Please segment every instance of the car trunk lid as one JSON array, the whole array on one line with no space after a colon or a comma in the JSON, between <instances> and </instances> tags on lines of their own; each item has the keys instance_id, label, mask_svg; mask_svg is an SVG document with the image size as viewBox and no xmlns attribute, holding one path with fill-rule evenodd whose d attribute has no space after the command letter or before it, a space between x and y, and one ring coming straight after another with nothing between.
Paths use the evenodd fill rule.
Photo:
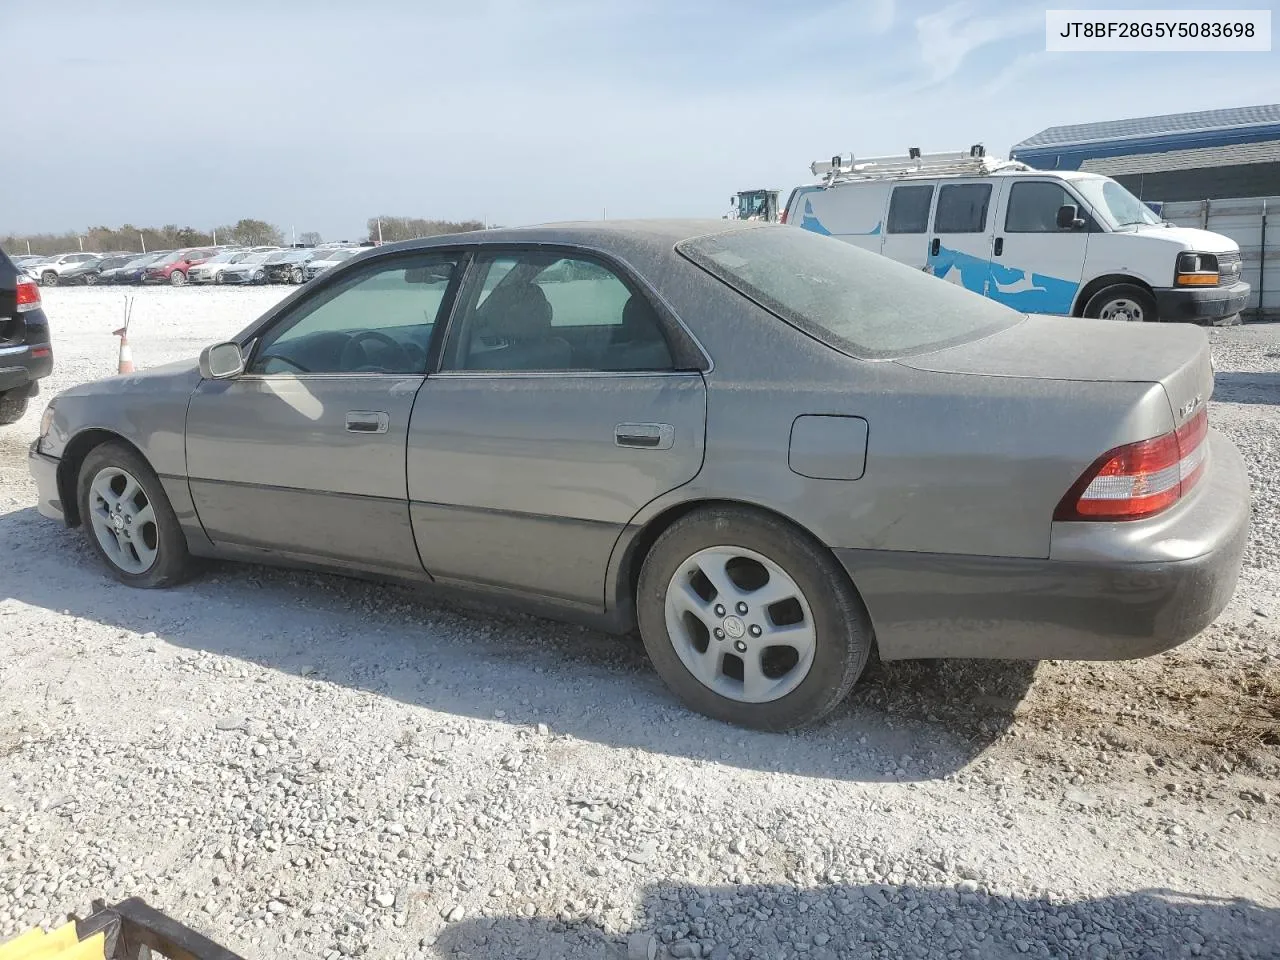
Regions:
<instances>
[{"instance_id":1,"label":"car trunk lid","mask_svg":"<svg viewBox=\"0 0 1280 960\"><path fill-rule=\"evenodd\" d=\"M1189 325L1158 325L1086 319L1031 316L1015 325L981 339L926 354L900 359L896 362L922 371L1045 380L1160 383L1166 393L1176 426L1185 421L1207 402L1213 390L1213 369L1209 341L1203 330Z\"/></svg>"}]
</instances>

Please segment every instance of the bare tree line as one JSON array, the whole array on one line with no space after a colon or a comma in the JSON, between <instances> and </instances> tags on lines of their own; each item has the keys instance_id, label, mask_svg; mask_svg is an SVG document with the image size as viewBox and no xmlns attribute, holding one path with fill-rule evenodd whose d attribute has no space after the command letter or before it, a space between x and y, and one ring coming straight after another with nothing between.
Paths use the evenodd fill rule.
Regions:
<instances>
[{"instance_id":1,"label":"bare tree line","mask_svg":"<svg viewBox=\"0 0 1280 960\"><path fill-rule=\"evenodd\" d=\"M11 254L33 254L48 255L81 250L89 252L137 252L219 244L260 245L282 245L285 241L284 232L276 225L259 219L245 218L234 223L207 230L169 224L160 227L125 224L119 227L95 226L81 232L23 234L10 233L0 237L0 247ZM386 215L370 218L367 223L369 241L389 242L480 229L485 225L479 221L450 221ZM314 230L298 234L297 242L308 245L322 242L322 235Z\"/></svg>"}]
</instances>

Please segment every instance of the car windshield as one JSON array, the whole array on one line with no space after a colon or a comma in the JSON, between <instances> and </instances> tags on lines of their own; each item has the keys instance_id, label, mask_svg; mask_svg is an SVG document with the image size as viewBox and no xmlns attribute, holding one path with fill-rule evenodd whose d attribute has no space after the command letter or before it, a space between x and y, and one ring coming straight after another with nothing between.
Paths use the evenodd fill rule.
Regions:
<instances>
[{"instance_id":1,"label":"car windshield","mask_svg":"<svg viewBox=\"0 0 1280 960\"><path fill-rule=\"evenodd\" d=\"M245 263L255 264L264 262L273 255L275 251L266 251L268 252L251 253L245 256L238 262Z\"/></svg>"},{"instance_id":2,"label":"car windshield","mask_svg":"<svg viewBox=\"0 0 1280 960\"><path fill-rule=\"evenodd\" d=\"M171 263L175 263L183 259L186 255L186 251L175 251L165 255L156 261L154 265L166 265Z\"/></svg>"},{"instance_id":3,"label":"car windshield","mask_svg":"<svg viewBox=\"0 0 1280 960\"><path fill-rule=\"evenodd\" d=\"M157 259L159 255L153 254L149 254L136 257L127 261L123 266L130 267L139 267L147 265Z\"/></svg>"},{"instance_id":4,"label":"car windshield","mask_svg":"<svg viewBox=\"0 0 1280 960\"><path fill-rule=\"evenodd\" d=\"M881 359L922 353L977 339L1017 324L1024 315L984 297L848 243L794 227L776 226L723 232L680 242L677 250L746 297L837 350L861 359Z\"/></svg>"},{"instance_id":5,"label":"car windshield","mask_svg":"<svg viewBox=\"0 0 1280 960\"><path fill-rule=\"evenodd\" d=\"M1144 224L1158 225L1163 221L1136 196L1116 181L1100 177L1090 177L1072 180L1072 185L1077 189L1099 218L1110 227L1115 228Z\"/></svg>"},{"instance_id":6,"label":"car windshield","mask_svg":"<svg viewBox=\"0 0 1280 960\"><path fill-rule=\"evenodd\" d=\"M360 251L347 249L339 249L326 254L323 259L331 261L342 261L356 255Z\"/></svg>"},{"instance_id":7,"label":"car windshield","mask_svg":"<svg viewBox=\"0 0 1280 960\"><path fill-rule=\"evenodd\" d=\"M224 251L206 261L206 264L231 263L236 261L242 255L236 251Z\"/></svg>"}]
</instances>

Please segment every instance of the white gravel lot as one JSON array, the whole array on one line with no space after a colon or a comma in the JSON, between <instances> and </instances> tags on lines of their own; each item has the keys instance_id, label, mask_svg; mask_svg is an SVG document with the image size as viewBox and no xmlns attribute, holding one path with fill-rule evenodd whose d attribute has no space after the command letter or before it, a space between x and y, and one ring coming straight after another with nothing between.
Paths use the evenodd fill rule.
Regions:
<instances>
[{"instance_id":1,"label":"white gravel lot","mask_svg":"<svg viewBox=\"0 0 1280 960\"><path fill-rule=\"evenodd\" d=\"M1280 325L1211 330L1220 380L1210 416L1246 453L1255 486L1253 535L1237 596L1217 623L1177 651L1141 662L1109 664L947 662L880 666L830 724L796 736L749 733L689 714L665 692L635 643L531 618L433 603L401 588L246 566L216 566L188 585L166 592L131 591L108 580L82 538L38 517L25 457L45 401L0 437L0 938L89 909L90 898L140 896L248 957L648 957L774 958L781 957L1280 957ZM140 368L180 358L240 328L289 289L134 289L133 354ZM115 338L126 290L46 289L57 367L43 394L115 371Z\"/></svg>"}]
</instances>

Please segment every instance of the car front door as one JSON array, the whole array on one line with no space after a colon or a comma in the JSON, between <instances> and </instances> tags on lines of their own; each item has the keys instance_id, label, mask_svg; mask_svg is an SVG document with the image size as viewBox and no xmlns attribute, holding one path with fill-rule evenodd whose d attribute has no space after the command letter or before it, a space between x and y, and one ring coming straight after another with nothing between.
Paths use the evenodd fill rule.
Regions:
<instances>
[{"instance_id":1,"label":"car front door","mask_svg":"<svg viewBox=\"0 0 1280 960\"><path fill-rule=\"evenodd\" d=\"M619 534L646 503L693 478L701 468L704 446L706 395L700 361L682 353L679 322L660 310L633 276L586 254L526 249L480 256L471 269L443 346L440 370L429 377L414 406L407 459L410 512L423 563L436 581L479 582L599 610L604 604L606 569Z\"/></svg>"},{"instance_id":2,"label":"car front door","mask_svg":"<svg viewBox=\"0 0 1280 960\"><path fill-rule=\"evenodd\" d=\"M393 573L423 574L408 517L405 448L415 394L422 385L436 320L455 285L458 256L427 252L374 259L333 279L272 323L251 346L244 373L232 379L203 381L192 396L187 417L187 458L190 489L200 521L214 544L256 548L297 558L311 558Z\"/></svg>"},{"instance_id":3,"label":"car front door","mask_svg":"<svg viewBox=\"0 0 1280 960\"><path fill-rule=\"evenodd\" d=\"M989 280L992 237L993 184L991 180L958 180L940 183L935 202L927 266L928 271L943 280L963 287L981 295L986 295Z\"/></svg>"},{"instance_id":4,"label":"car front door","mask_svg":"<svg viewBox=\"0 0 1280 960\"><path fill-rule=\"evenodd\" d=\"M1019 178L1005 185L992 254L989 296L1019 311L1043 314L1070 314L1080 285L1093 221L1086 209L1058 180L1027 180ZM1058 210L1065 205L1076 206L1083 225L1059 227L1057 223Z\"/></svg>"}]
</instances>

